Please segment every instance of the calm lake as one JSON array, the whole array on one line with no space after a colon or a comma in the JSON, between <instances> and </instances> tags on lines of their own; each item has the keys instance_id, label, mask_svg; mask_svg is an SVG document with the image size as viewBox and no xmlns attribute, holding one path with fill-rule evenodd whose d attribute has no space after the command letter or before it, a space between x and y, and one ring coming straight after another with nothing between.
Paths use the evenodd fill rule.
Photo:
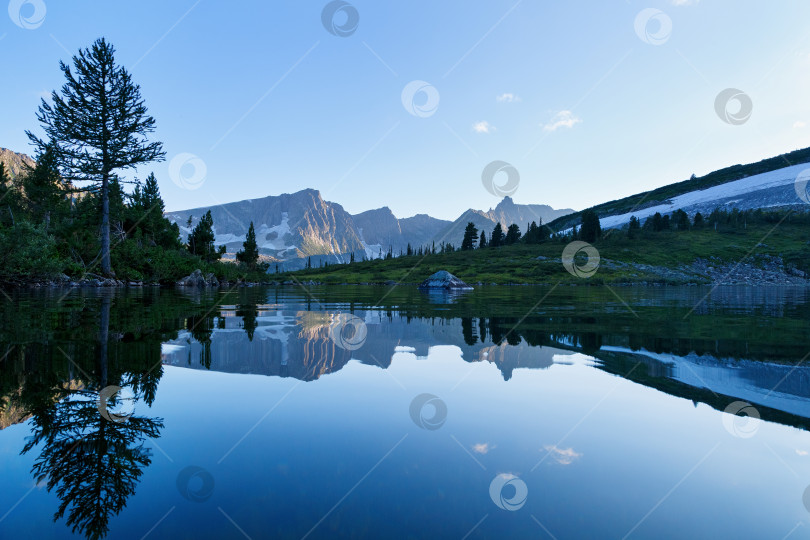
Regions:
<instances>
[{"instance_id":1,"label":"calm lake","mask_svg":"<svg viewBox=\"0 0 810 540\"><path fill-rule=\"evenodd\" d=\"M0 480L0 538L572 538L807 538L810 531L810 292L805 288L612 287L485 287L461 296L423 294L411 287L354 287L252 288L198 292L166 290L12 292L0 299Z\"/></svg>"}]
</instances>

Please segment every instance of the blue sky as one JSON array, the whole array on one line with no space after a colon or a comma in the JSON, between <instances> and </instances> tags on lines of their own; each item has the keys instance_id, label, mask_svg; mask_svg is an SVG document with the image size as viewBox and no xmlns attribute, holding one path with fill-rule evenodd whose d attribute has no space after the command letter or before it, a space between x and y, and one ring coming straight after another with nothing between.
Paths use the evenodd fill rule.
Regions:
<instances>
[{"instance_id":1,"label":"blue sky","mask_svg":"<svg viewBox=\"0 0 810 540\"><path fill-rule=\"evenodd\" d=\"M495 159L510 163L521 173L515 201L579 209L738 163L749 162L810 145L810 3L805 0L731 0L587 1L491 0L474 4L455 0L353 1L334 17L339 28L353 7L360 17L356 30L343 38L327 31L321 20L326 1L227 2L187 0L130 2L11 0L9 13L22 13L22 19L0 14L0 43L4 76L0 89L0 146L30 153L24 130L36 128L35 112L40 96L63 84L57 63L103 35L118 48L117 59L131 71L157 124L156 138L164 142L168 160L137 171L141 178L154 169L170 211L314 188L352 213L387 205L401 218L421 212L452 220L468 208L490 209L501 200L482 185L482 169ZM729 87L749 95L754 110L746 121L736 126L723 121L714 108L717 95ZM439 104L425 103L426 93L417 93L411 112L403 104L402 91L413 81L425 81ZM727 110L734 116L739 105L735 100Z\"/></svg>"}]
</instances>

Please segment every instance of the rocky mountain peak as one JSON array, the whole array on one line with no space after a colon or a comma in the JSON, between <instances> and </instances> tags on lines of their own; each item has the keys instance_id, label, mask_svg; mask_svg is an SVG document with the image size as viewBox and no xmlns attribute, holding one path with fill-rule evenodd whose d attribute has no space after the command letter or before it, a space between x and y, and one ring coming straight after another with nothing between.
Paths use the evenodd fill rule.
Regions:
<instances>
[{"instance_id":1,"label":"rocky mountain peak","mask_svg":"<svg viewBox=\"0 0 810 540\"><path fill-rule=\"evenodd\" d=\"M496 207L495 209L496 211L509 208L509 209L514 208L515 204L513 200L510 196L505 196L502 200Z\"/></svg>"},{"instance_id":2,"label":"rocky mountain peak","mask_svg":"<svg viewBox=\"0 0 810 540\"><path fill-rule=\"evenodd\" d=\"M18 153L8 149L0 147L0 161L6 166L6 171L11 179L14 180L20 173L24 171L26 166L32 167L36 165L36 161L26 154Z\"/></svg>"}]
</instances>

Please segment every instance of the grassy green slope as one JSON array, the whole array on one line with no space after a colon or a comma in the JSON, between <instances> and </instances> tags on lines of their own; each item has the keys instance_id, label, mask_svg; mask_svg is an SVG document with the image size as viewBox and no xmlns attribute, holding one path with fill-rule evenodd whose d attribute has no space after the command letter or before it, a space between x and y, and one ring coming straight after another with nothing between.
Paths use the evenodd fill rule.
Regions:
<instances>
[{"instance_id":1,"label":"grassy green slope","mask_svg":"<svg viewBox=\"0 0 810 540\"><path fill-rule=\"evenodd\" d=\"M687 231L643 232L637 239L628 239L626 231L612 232L595 244L603 261L595 276L587 280L572 276L562 266L560 258L566 243L553 240L539 245L519 245L453 253L358 262L350 265L334 265L281 275L281 279L311 280L329 284L352 283L383 283L389 281L417 284L436 271L447 270L468 283L574 283L671 282L694 281L675 278L659 271L661 267L672 269L688 267L698 258L734 264L751 255L745 262L755 262L762 255L782 257L786 264L810 272L810 245L807 225L788 219L776 228L770 224L750 225L746 228L716 231L711 228ZM659 268L646 269L638 265L651 265Z\"/></svg>"}]
</instances>

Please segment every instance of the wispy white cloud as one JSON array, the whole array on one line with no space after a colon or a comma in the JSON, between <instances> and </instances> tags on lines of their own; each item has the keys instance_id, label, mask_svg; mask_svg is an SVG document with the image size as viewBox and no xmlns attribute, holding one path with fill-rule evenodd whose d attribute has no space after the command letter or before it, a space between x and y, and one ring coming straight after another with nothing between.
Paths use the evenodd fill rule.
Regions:
<instances>
[{"instance_id":1,"label":"wispy white cloud","mask_svg":"<svg viewBox=\"0 0 810 540\"><path fill-rule=\"evenodd\" d=\"M684 6L693 5L699 3L700 0L670 0L670 3L675 6Z\"/></svg>"},{"instance_id":2,"label":"wispy white cloud","mask_svg":"<svg viewBox=\"0 0 810 540\"><path fill-rule=\"evenodd\" d=\"M472 446L472 450L477 453L482 454L487 454L491 450L495 448L495 446L492 446L488 443L477 443Z\"/></svg>"},{"instance_id":3,"label":"wispy white cloud","mask_svg":"<svg viewBox=\"0 0 810 540\"><path fill-rule=\"evenodd\" d=\"M481 134L488 134L497 129L486 121L480 121L474 123L472 127L475 132Z\"/></svg>"},{"instance_id":4,"label":"wispy white cloud","mask_svg":"<svg viewBox=\"0 0 810 540\"><path fill-rule=\"evenodd\" d=\"M549 453L549 457L561 465L569 465L582 456L582 454L575 451L571 448L560 448L554 445L548 445L543 448Z\"/></svg>"},{"instance_id":5,"label":"wispy white cloud","mask_svg":"<svg viewBox=\"0 0 810 540\"><path fill-rule=\"evenodd\" d=\"M806 122L802 121L797 121L793 124L793 128L796 129L801 129L806 127L807 126Z\"/></svg>"},{"instance_id":6,"label":"wispy white cloud","mask_svg":"<svg viewBox=\"0 0 810 540\"><path fill-rule=\"evenodd\" d=\"M521 98L515 94L511 93L504 93L496 96L496 101L499 102L511 103L514 102L520 102Z\"/></svg>"},{"instance_id":7,"label":"wispy white cloud","mask_svg":"<svg viewBox=\"0 0 810 540\"><path fill-rule=\"evenodd\" d=\"M542 126L545 131L553 132L560 128L571 128L575 125L582 122L580 118L575 116L570 110L562 110L555 114L549 123Z\"/></svg>"}]
</instances>

